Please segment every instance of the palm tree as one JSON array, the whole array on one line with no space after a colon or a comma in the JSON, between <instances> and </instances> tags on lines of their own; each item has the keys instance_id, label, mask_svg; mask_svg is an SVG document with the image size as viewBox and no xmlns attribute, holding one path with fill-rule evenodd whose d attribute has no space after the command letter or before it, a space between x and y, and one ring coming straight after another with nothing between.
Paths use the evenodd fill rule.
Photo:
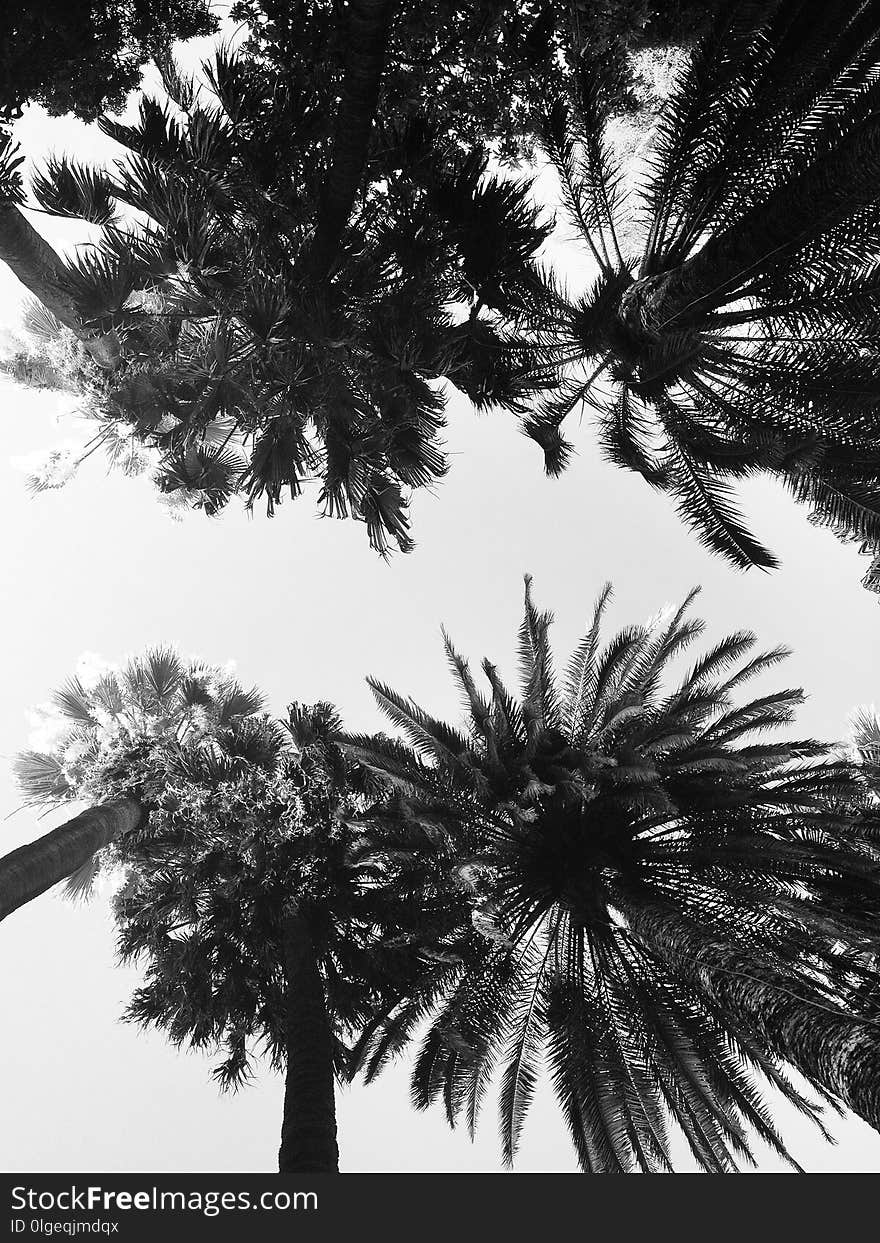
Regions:
<instances>
[{"instance_id":1,"label":"palm tree","mask_svg":"<svg viewBox=\"0 0 880 1243\"><path fill-rule=\"evenodd\" d=\"M327 704L305 709L293 704L284 728L270 721L238 720L222 735L166 750L162 795L152 804L150 831L116 903L121 957L146 960L146 980L130 1002L127 1018L166 1030L174 1043L224 1048L225 1058L214 1072L222 1087L237 1087L249 1078L255 1045L268 1052L273 1067L286 1074L279 1166L281 1174L338 1171L334 1078L346 1081L352 1072L351 1041L366 1022L380 1020L404 1000L412 1003L449 973L440 926L454 931L460 921L460 901L438 905L413 869L390 885L380 864L352 856L352 847L364 834L355 821L365 799L350 782L358 776L327 739L340 723Z\"/></svg>"},{"instance_id":2,"label":"palm tree","mask_svg":"<svg viewBox=\"0 0 880 1243\"><path fill-rule=\"evenodd\" d=\"M185 493L211 514L239 493L249 505L264 499L268 512L315 480L324 512L363 520L375 548L411 547L406 510L409 490L429 485L447 470L441 439L445 399L437 383L445 375L481 404L520 409L523 381L502 350L490 316L518 304L525 262L545 237L523 185L486 175L487 157L457 151L434 122L387 119L366 154L390 5L364 2L348 6L352 24L367 23L344 77L337 129L330 160L315 128L324 114L301 77L221 51L204 67L213 100L171 65L162 63L168 103L143 98L138 125L103 120L102 129L126 149L127 157L113 173L54 159L32 185L43 211L90 221L102 230L99 242L58 267L58 281L90 333L112 334L120 355L113 369L98 375L89 402L104 426L123 427L163 454L159 483L164 491ZM78 332L60 308L58 320Z\"/></svg>"},{"instance_id":3,"label":"palm tree","mask_svg":"<svg viewBox=\"0 0 880 1243\"><path fill-rule=\"evenodd\" d=\"M109 862L131 834L135 836L147 825L150 760L157 741L167 736L182 740L223 729L236 719L248 719L261 710L261 699L255 691L247 691L219 671L195 664L188 666L169 649L159 648L133 660L120 672L107 671L91 685L75 676L53 696L53 705L62 731L49 751L27 751L16 760L15 772L27 805L54 808L69 802L87 800L97 803L47 835L0 858L0 919L66 878L72 894L88 892L104 860Z\"/></svg>"},{"instance_id":4,"label":"palm tree","mask_svg":"<svg viewBox=\"0 0 880 1243\"><path fill-rule=\"evenodd\" d=\"M472 1132L485 1091L497 1071L503 1156L511 1162L543 1066L547 1069L585 1172L657 1171L672 1168L666 1122L675 1120L702 1170L730 1171L735 1156L751 1161L747 1128L787 1157L755 1077L772 1085L815 1121L818 1113L785 1079L781 1064L795 1065L824 1099L851 1108L880 1128L880 1025L848 1005L855 984L877 979L858 952L876 940L880 898L876 820L859 769L815 741L748 740L790 722L802 692L779 690L737 705L737 690L788 655L782 648L754 655L751 632L729 634L703 653L675 684L666 666L703 632L703 623L687 613L695 592L678 609L601 641L601 619L611 590L606 586L560 685L547 639L552 616L535 609L527 580L524 618L519 636L522 692L517 700L488 660L482 664L491 694L482 695L466 662L445 637L446 652L468 713L464 730L443 723L378 681L369 681L378 703L406 740L343 736L346 752L398 790L369 814L391 857L429 855L470 893L473 928L461 941L458 977L435 1003L413 1076L413 1099L420 1108L442 1097L451 1124L464 1115ZM368 1077L426 1015L403 1007L367 1032L358 1055Z\"/></svg>"},{"instance_id":5,"label":"palm tree","mask_svg":"<svg viewBox=\"0 0 880 1243\"><path fill-rule=\"evenodd\" d=\"M333 261L359 189L368 154L369 142L391 27L394 0L349 0L344 18L346 51L335 123L335 133L308 265L318 278L324 277ZM112 369L119 361L115 335L89 329L90 314L70 290L64 288L65 265L19 210L24 201L19 180L12 180L21 161L6 135L0 135L0 258L43 305L82 340L100 364ZM169 73L167 56L158 59ZM181 80L170 66L171 79Z\"/></svg>"},{"instance_id":6,"label":"palm tree","mask_svg":"<svg viewBox=\"0 0 880 1243\"><path fill-rule=\"evenodd\" d=\"M116 870L126 877L114 900L122 958L147 958L146 982L134 995L127 1016L166 1029L174 1042L225 1048L216 1076L223 1088L238 1086L249 1077L255 1044L263 1043L275 1068L285 1072L285 1097L279 1165L280 1172L329 1172L337 1169L334 1078L348 1079L353 1067L351 1045L363 1025L433 992L450 971L448 940L454 941L462 918L461 902L431 884L430 868L411 867L393 876L381 861L352 853L365 834L356 817L380 788L372 777L346 762L329 737L341 724L327 704L305 709L293 704L283 728L261 712L262 699L216 668L186 663L168 649L155 649L118 671L73 678L56 694L49 726L62 729L48 750L22 754L16 766L28 803L50 807L90 798L97 805L35 843L0 859L0 913L7 913L66 876L69 897L88 897L99 871Z\"/></svg>"},{"instance_id":7,"label":"palm tree","mask_svg":"<svg viewBox=\"0 0 880 1243\"><path fill-rule=\"evenodd\" d=\"M534 301L530 343L541 366L555 366L558 391L528 418L524 428L543 447L548 473L561 472L572 450L560 427L571 410L586 402L598 415L600 441L608 458L670 494L683 518L707 546L740 567L776 565L773 554L748 531L734 503L733 486L741 478L763 472L780 480L817 522L876 551L880 546L880 404L876 360L880 223L878 119L880 6L872 0L775 0L759 3L723 2L677 77L656 127L654 146L638 188L632 190L605 130L615 83L581 70L574 100L557 100L544 116L544 146L557 170L568 215L598 276L586 296L572 299L552 284Z\"/></svg>"}]
</instances>

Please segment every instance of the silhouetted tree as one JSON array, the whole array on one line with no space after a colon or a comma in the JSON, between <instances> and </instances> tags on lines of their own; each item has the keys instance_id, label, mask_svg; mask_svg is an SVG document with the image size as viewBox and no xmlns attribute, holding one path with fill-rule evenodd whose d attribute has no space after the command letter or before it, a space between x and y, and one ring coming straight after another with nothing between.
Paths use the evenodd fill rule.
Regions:
<instances>
[{"instance_id":1,"label":"silhouetted tree","mask_svg":"<svg viewBox=\"0 0 880 1243\"><path fill-rule=\"evenodd\" d=\"M555 674L547 635L552 616L535 609L528 588L520 636L521 692L517 699L486 660L487 699L447 638L446 651L468 713L464 730L444 723L374 679L375 699L406 740L344 737L349 754L392 783L397 793L370 814L392 856L432 854L471 895L473 927L456 980L436 1001L413 1075L413 1099L421 1108L442 1097L450 1123L463 1116L472 1130L492 1075L498 1074L502 1149L511 1162L542 1067L547 1068L583 1169L592 1173L670 1170L667 1120L677 1123L702 1169L730 1171L735 1156L750 1160L747 1129L787 1156L757 1085L756 1072L814 1119L817 1113L781 1075L782 1064L794 1064L818 1091L880 1127L880 1025L852 1004L854 981L877 984L876 970L859 955L876 942L880 897L877 821L860 770L815 741L750 741L748 737L789 723L802 694L788 689L737 704L738 689L786 655L783 649L753 655L754 635L737 631L707 649L678 682L665 679L666 666L702 632L703 623L687 614L694 592L677 611L600 641L607 587L560 683ZM368 1075L425 1018L402 1007L366 1039L360 1054Z\"/></svg>"},{"instance_id":2,"label":"silhouetted tree","mask_svg":"<svg viewBox=\"0 0 880 1243\"><path fill-rule=\"evenodd\" d=\"M875 549L880 545L880 469L875 337L878 312L876 254L880 216L877 112L880 10L872 0L822 4L808 0L775 0L771 3L725 3L684 63L658 121L641 188L631 189L617 164L605 130L612 82L583 70L572 99L559 99L546 114L544 143L558 171L569 214L598 277L586 296L572 300L558 287L534 311L536 360L557 367L559 390L526 421L526 429L543 447L548 472L563 470L571 448L560 429L568 413L585 401L598 415L601 443L610 459L672 495L682 516L706 545L739 566L775 566L775 558L748 532L733 502L735 480L761 472L779 479L816 520Z\"/></svg>"},{"instance_id":3,"label":"silhouetted tree","mask_svg":"<svg viewBox=\"0 0 880 1243\"><path fill-rule=\"evenodd\" d=\"M184 40L212 33L218 25L206 0L44 0L40 3L12 3L0 14L0 123L16 118L26 103L41 103L53 115L71 113L91 121L103 112L121 109L128 94L140 86L140 70L145 63L175 40Z\"/></svg>"}]
</instances>

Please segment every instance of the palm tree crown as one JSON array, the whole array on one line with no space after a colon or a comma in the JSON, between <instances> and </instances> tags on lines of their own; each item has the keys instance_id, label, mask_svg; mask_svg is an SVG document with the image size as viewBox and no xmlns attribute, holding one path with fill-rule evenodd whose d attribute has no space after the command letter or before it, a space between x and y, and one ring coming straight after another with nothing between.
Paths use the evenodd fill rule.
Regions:
<instances>
[{"instance_id":1,"label":"palm tree crown","mask_svg":"<svg viewBox=\"0 0 880 1243\"><path fill-rule=\"evenodd\" d=\"M126 665L71 678L54 695L44 722L50 732L44 749L21 752L14 765L18 785L28 805L52 808L74 801L100 802L133 796L146 807L160 791L162 766L155 763L158 752L169 745L178 746L221 735L237 722L255 720L262 707L262 697L256 689L247 690L225 671L196 662L185 662L171 649L158 647L128 661ZM99 854L69 879L67 888L75 896L88 893L103 863ZM104 862L111 864L124 858L129 845L122 841L107 847Z\"/></svg>"},{"instance_id":2,"label":"palm tree crown","mask_svg":"<svg viewBox=\"0 0 880 1243\"><path fill-rule=\"evenodd\" d=\"M812 519L876 550L880 545L880 471L876 345L880 224L878 119L880 10L875 0L730 2L722 5L679 72L657 125L646 174L634 190L609 143L606 126L613 84L581 72L573 100L557 101L546 113L544 143L558 173L571 222L599 272L592 290L576 300L554 286L536 305L533 345L542 363L556 366L558 391L527 420L526 429L543 447L548 472L561 471L572 448L559 429L567 415L584 401L597 412L601 442L609 459L669 493L702 542L740 567L776 565L773 555L747 529L734 503L733 484L757 471L771 474L812 511Z\"/></svg>"},{"instance_id":3,"label":"palm tree crown","mask_svg":"<svg viewBox=\"0 0 880 1243\"><path fill-rule=\"evenodd\" d=\"M113 336L118 357L113 368L97 369L90 388L91 407L113 443L120 427L160 455L159 486L214 514L235 494L273 508L317 481L325 513L364 520L375 548L409 547L407 500L410 490L432 484L446 469L441 437L445 401L437 383L444 375L485 403L518 408L519 381L495 361L500 346L485 308L512 310L524 264L547 234L526 201L527 187L486 175L487 158L454 150L432 122L385 119L363 170L363 184L326 239L327 155L322 137L322 104L304 67L298 76L221 51L205 67L207 82L199 87L163 61L166 103L144 96L137 125L104 120L101 127L126 149L114 173L55 159L32 187L45 211L86 219L102 227L100 244L59 269L57 280L91 332Z\"/></svg>"},{"instance_id":4,"label":"palm tree crown","mask_svg":"<svg viewBox=\"0 0 880 1243\"><path fill-rule=\"evenodd\" d=\"M369 772L349 764L330 737L341 725L330 706L292 707L283 726L260 711L260 695L245 691L221 671L184 663L170 650L159 648L121 670L74 678L54 696L55 723L62 730L54 747L20 757L17 775L30 803L53 805L87 797L101 804L83 817L125 810L99 839L100 823L88 835L74 820L55 833L77 837L84 863L68 882L69 894L86 897L102 864L122 868L125 878L114 899L121 957L145 962L147 976L132 998L127 1017L165 1029L175 1043L224 1051L215 1073L222 1087L237 1087L249 1077L254 1056L265 1051L274 1067L286 1071L284 1116L279 1163L282 1172L338 1169L333 1076L346 1080L356 1065L352 1047L365 1024L381 1022L405 1000L415 1004L449 972L445 944L461 925L461 901L436 886L432 894L418 867L395 871L353 849L365 836L356 819L379 788ZM21 883L48 860L49 841ZM3 862L22 870L15 853Z\"/></svg>"},{"instance_id":5,"label":"palm tree crown","mask_svg":"<svg viewBox=\"0 0 880 1243\"><path fill-rule=\"evenodd\" d=\"M843 1006L858 966L857 950L876 935L878 906L876 831L859 771L815 741L749 741L749 737L790 722L802 693L788 689L736 704L737 689L787 655L783 649L753 655L754 635L734 632L705 652L676 684L666 678L667 665L702 633L703 623L687 614L694 592L673 615L622 630L602 647L599 631L608 587L560 685L547 641L551 615L535 609L527 581L525 615L520 632L521 694L517 700L488 661L482 665L492 694L482 696L466 663L446 638L446 651L468 711L465 732L444 724L378 682L370 682L378 701L407 742L355 735L344 739L350 753L398 789L369 815L391 854L431 855L470 896L473 927L462 935L458 973L435 1005L413 1078L413 1098L420 1107L442 1096L450 1122L465 1114L472 1129L491 1075L498 1070L504 1156L511 1161L542 1064L547 1066L584 1170L600 1172L671 1169L667 1119L674 1118L703 1170L730 1170L735 1156L750 1160L747 1129L785 1153L755 1081L756 1072L815 1119L816 1111L785 1080L778 1063L793 1060L824 1096L847 1102L880 1126L880 1046L876 1025L857 1021ZM360 1054L368 1074L426 1013L400 1012L374 1033ZM858 1059L829 1071L828 1049L858 1047Z\"/></svg>"},{"instance_id":6,"label":"palm tree crown","mask_svg":"<svg viewBox=\"0 0 880 1243\"><path fill-rule=\"evenodd\" d=\"M430 957L445 916L412 884L386 884L377 864L353 857L352 844L363 836L356 820L365 805L357 774L326 738L340 723L328 705L294 706L286 723L240 721L218 738L200 739L169 754L163 793L152 806L149 838L115 903L121 956L146 962L146 981L133 996L127 1017L164 1028L175 1042L225 1049L225 1057L214 1073L222 1085L236 1087L248 1078L255 1048L262 1046L276 1069L283 1069L288 1058L284 988L284 923L294 909L307 926L321 978L332 1038L334 1070L345 1081L352 1070L351 1043L366 1022L398 1005L402 994L430 986L433 975L442 970L443 953Z\"/></svg>"}]
</instances>

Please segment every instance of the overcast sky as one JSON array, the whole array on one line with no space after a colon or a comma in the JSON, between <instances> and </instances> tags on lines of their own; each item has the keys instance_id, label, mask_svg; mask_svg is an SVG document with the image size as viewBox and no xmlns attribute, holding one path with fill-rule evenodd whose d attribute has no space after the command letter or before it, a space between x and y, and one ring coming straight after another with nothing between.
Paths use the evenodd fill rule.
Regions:
<instances>
[{"instance_id":1,"label":"overcast sky","mask_svg":"<svg viewBox=\"0 0 880 1243\"><path fill-rule=\"evenodd\" d=\"M555 611L554 646L563 660L583 630L595 595L608 577L617 585L610 624L640 621L702 583L698 612L708 620L707 645L729 630L754 628L764 646L787 643L795 655L762 686L803 685L810 697L799 718L798 736L842 737L853 707L880 698L878 599L859 586L868 561L807 522L806 514L768 482L752 482L746 491L748 515L784 563L775 575L738 574L697 546L665 499L597 458L587 417L574 435L580 452L561 481L543 478L540 450L503 414L477 416L458 395L448 404L451 472L435 493L417 496L412 508L417 550L384 563L369 550L363 526L317 518L307 496L270 519L232 509L217 520L194 514L173 523L146 481L106 475L102 461L93 459L66 489L32 498L14 461L81 434L62 420L70 400L24 390L0 376L4 429L0 490L6 669L0 740L0 853L36 837L64 819L19 810L7 763L28 742L28 711L70 675L86 651L113 661L162 642L221 665L234 658L242 682L259 684L279 714L290 699L335 701L351 730L372 730L382 723L363 679L372 673L447 720L460 713L439 640L441 622L474 663L486 654L512 677L524 572L532 572L537 602ZM220 1097L210 1077L211 1062L118 1021L139 972L117 967L106 892L82 908L51 892L14 914L0 928L0 967L4 996L0 1043L3 1083L0 1167L8 1172L271 1171L275 1166L283 1094L281 1079L266 1073L236 1096ZM339 1105L341 1164L344 1171L500 1171L493 1100L488 1101L476 1144L447 1128L441 1111L415 1114L408 1105L408 1066L402 1062L373 1087L344 1090ZM880 1170L880 1137L857 1119L829 1121L840 1142L833 1147L782 1104L777 1116L795 1156L810 1172ZM24 150L38 161L53 150L104 159L113 146L91 127L29 111L18 127ZM539 1094L525 1130L520 1171L575 1170L575 1161L548 1089ZM85 237L85 228L32 213L32 223L61 249ZM0 325L15 325L22 290L0 267ZM785 1168L760 1149L762 1171Z\"/></svg>"}]
</instances>

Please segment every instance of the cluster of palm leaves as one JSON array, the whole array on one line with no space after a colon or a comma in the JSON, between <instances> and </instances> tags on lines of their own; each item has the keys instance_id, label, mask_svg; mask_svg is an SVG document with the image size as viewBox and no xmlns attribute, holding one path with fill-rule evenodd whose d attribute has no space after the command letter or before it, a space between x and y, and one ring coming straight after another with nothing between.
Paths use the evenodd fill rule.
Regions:
<instances>
[{"instance_id":1,"label":"cluster of palm leaves","mask_svg":"<svg viewBox=\"0 0 880 1243\"><path fill-rule=\"evenodd\" d=\"M240 718L218 735L167 751L161 794L151 803L149 832L137 843L126 882L114 899L122 958L146 960L145 983L136 990L127 1013L130 1019L164 1028L175 1043L226 1050L214 1074L223 1086L237 1087L248 1078L255 1049L267 1054L274 1069L285 1070L287 1050L283 940L285 916L294 908L307 925L321 976L332 1037L334 1070L342 1082L350 1078L353 1039L368 1021L391 1010L419 983L423 988L443 966L442 942L463 902L431 903L414 870L406 883L384 884L383 868L354 856L353 845L363 837L357 819L366 805L356 774L326 738L337 717L325 704L306 709L293 705L286 723Z\"/></svg>"},{"instance_id":2,"label":"cluster of palm leaves","mask_svg":"<svg viewBox=\"0 0 880 1243\"><path fill-rule=\"evenodd\" d=\"M137 124L100 123L127 152L113 173L55 159L32 186L44 210L102 225L101 242L65 266L58 277L90 331L115 334L121 362L90 397L94 414L111 429L122 424L162 456L158 485L215 514L234 494L266 502L270 514L286 494L296 498L308 481L320 482L319 503L329 515L353 515L366 523L373 545L384 552L389 538L408 549L407 495L445 473L442 438L444 399L435 382L444 374L466 389L478 404L517 405L519 391L513 369L495 363L496 337L481 308L514 309L519 271L547 234L525 202L526 187L486 175L486 157L445 147L435 124L412 121L383 128L363 197L346 225L340 249L329 261L316 257L318 209L326 167L308 119L318 104L282 71L269 72L221 50L205 68L212 96L163 62L167 104L144 97ZM469 309L465 317L451 313L453 304Z\"/></svg>"},{"instance_id":3,"label":"cluster of palm leaves","mask_svg":"<svg viewBox=\"0 0 880 1243\"><path fill-rule=\"evenodd\" d=\"M849 751L812 739L784 740L802 692L739 693L785 658L742 631L721 638L675 676L670 669L704 632L689 596L680 607L603 639L607 586L561 679L548 642L552 616L536 608L527 579L517 694L485 660L485 688L446 637L446 655L463 697L465 724L449 725L375 679L369 683L398 736L350 734L326 704L271 722L257 693L163 648L89 683L75 678L54 697L62 728L54 747L21 756L16 773L29 804L53 806L87 798L99 808L0 861L0 917L67 875L72 894L85 895L105 861L127 872L115 904L122 956L147 963L128 1017L166 1030L174 1042L222 1049L221 1085L245 1082L260 1050L288 1074L281 1169L336 1169L332 1076L371 1078L419 1039L411 1092L418 1108L441 1099L449 1122L475 1127L490 1086L497 1082L502 1154L513 1162L531 1100L548 1077L585 1172L671 1171L679 1137L703 1171L724 1172L753 1161L755 1139L792 1161L765 1094L777 1092L821 1128L823 1107L850 1108L880 1130L880 724L863 714ZM436 119L367 110L358 120L357 193L328 208L343 147L332 140L320 75L219 51L200 86L162 58L166 103L143 98L138 123L101 122L124 151L113 172L55 159L32 186L43 210L97 225L99 242L41 273L79 346L69 369L114 454L133 442L153 452L160 489L214 514L238 494L271 510L315 481L324 512L363 520L375 549L409 548L408 495L442 477L445 379L481 408L497 405L519 416L557 475L573 451L561 428L579 405L594 409L605 454L669 494L703 543L741 568L776 564L735 508L734 483L761 472L779 479L818 522L880 551L877 352L880 138L880 0L730 0L719 5L676 79L639 186L633 188L607 134L618 85L571 49L571 89L535 106L541 138L596 280L575 299L536 260L547 233L525 183L491 173L485 151L461 152ZM24 202L17 152L0 145L0 214ZM46 312L37 326L47 339L60 328Z\"/></svg>"},{"instance_id":4,"label":"cluster of palm leaves","mask_svg":"<svg viewBox=\"0 0 880 1243\"><path fill-rule=\"evenodd\" d=\"M761 737L791 723L802 692L783 689L739 703L739 690L787 656L783 648L755 654L753 633L734 632L707 649L675 680L668 668L704 631L685 603L602 641L606 588L560 683L549 648L550 615L535 608L528 579L519 644L522 686L517 698L486 660L487 696L447 637L446 652L467 709L464 729L443 723L374 679L373 693L403 737L347 735L332 708L292 706L283 725L260 713L260 698L215 671L187 667L165 649L87 684L75 678L54 697L68 727L51 751L22 756L17 773L30 803L51 805L82 798L132 801L141 816L101 852L127 875L115 903L122 956L146 961L147 972L128 1017L165 1029L175 1042L224 1049L217 1079L231 1087L247 1079L257 1051L288 1071L289 1118L303 1107L302 1060L310 1048L320 1075L372 1079L417 1037L422 1040L413 1075L413 1099L420 1108L441 1097L449 1120L475 1127L483 1098L497 1074L503 1153L512 1162L528 1108L544 1074L549 1075L585 1171L671 1170L678 1131L702 1170L722 1172L752 1160L751 1135L789 1156L761 1090L771 1086L821 1127L821 1103L850 1108L880 1127L880 999L876 951L880 896L880 814L877 809L877 721L857 720L854 746L837 752L819 741ZM293 995L288 937L294 924L306 946ZM70 888L85 894L95 873L95 860L84 860ZM808 1100L787 1078L793 1066L818 1094ZM322 1112L334 1136L332 1078ZM319 1167L335 1169L335 1139Z\"/></svg>"},{"instance_id":5,"label":"cluster of palm leaves","mask_svg":"<svg viewBox=\"0 0 880 1243\"><path fill-rule=\"evenodd\" d=\"M735 482L759 472L772 475L812 511L812 519L875 550L880 546L877 361L877 258L880 224L877 103L880 56L880 8L871 0L826 4L812 0L726 3L681 68L655 127L650 153L635 189L617 158L606 131L611 86L593 69L577 76L573 100L559 98L544 118L544 145L557 171L568 217L597 275L587 295L573 300L553 283L532 312L532 342L542 365L555 364L559 387L526 421L525 428L544 449L547 471L558 474L572 451L560 428L571 411L585 402L597 413L601 446L612 461L672 495L682 517L708 547L741 567L776 565L773 554L750 533L735 505Z\"/></svg>"},{"instance_id":6,"label":"cluster of palm leaves","mask_svg":"<svg viewBox=\"0 0 880 1243\"><path fill-rule=\"evenodd\" d=\"M750 1157L748 1131L785 1153L758 1084L771 1084L816 1121L818 1112L786 1079L781 1067L794 1064L820 1094L880 1125L880 1049L877 1018L855 1008L854 993L869 988L874 965L864 957L877 938L880 827L863 772L816 741L761 741L754 736L790 723L802 693L786 689L737 704L736 690L787 654L779 649L755 655L751 633L731 634L706 651L676 683L665 669L704 629L685 603L667 619L622 630L602 646L599 627L609 588L599 598L592 624L558 684L548 643L549 614L537 611L528 589L520 634L521 694L509 692L492 664L483 662L490 695L480 694L468 665L446 639L446 652L468 709L463 733L374 681L375 698L406 740L347 737L348 753L392 784L396 793L370 814L390 854L435 855L470 895L474 926L463 943L456 978L430 1008L406 1004L370 1030L359 1058L369 1078L430 1013L432 1019L413 1072L413 1099L421 1108L442 1097L450 1123L463 1116L472 1130L487 1087L497 1073L503 1154L513 1160L525 1115L546 1066L583 1168L594 1173L671 1169L668 1118L676 1122L701 1168L719 1173Z\"/></svg>"},{"instance_id":7,"label":"cluster of palm leaves","mask_svg":"<svg viewBox=\"0 0 880 1243\"><path fill-rule=\"evenodd\" d=\"M16 779L26 805L53 808L73 801L103 801L129 797L148 805L162 776L157 753L168 746L185 747L224 736L225 731L259 719L263 701L256 689L246 689L223 671L196 661L184 661L170 648L156 648L116 669L111 667L93 677L75 675L53 695L45 724L52 734L45 748L21 752L14 765ZM129 842L111 842L106 850L86 857L65 883L71 896L87 896L102 868L111 868L124 861Z\"/></svg>"},{"instance_id":8,"label":"cluster of palm leaves","mask_svg":"<svg viewBox=\"0 0 880 1243\"><path fill-rule=\"evenodd\" d=\"M199 86L163 59L166 104L145 97L138 124L101 123L126 151L114 174L55 159L32 187L43 209L102 225L102 241L57 273L89 333L111 333L122 352L94 409L109 428L123 423L162 454L160 485L214 514L235 494L274 506L316 479L325 512L365 520L375 548L411 547L406 497L444 474L442 376L461 387L478 406L496 404L520 414L555 475L573 450L560 426L584 402L597 412L600 444L612 461L667 492L702 542L740 567L776 565L774 555L748 530L734 499L735 482L760 472L775 477L823 524L873 550L880 544L876 403L877 71L880 60L880 10L874 0L741 2L721 3L678 74L655 129L646 168L634 188L608 136L608 121L620 95L616 72L580 55L574 26L567 87L534 107L544 150L557 171L564 205L597 278L586 295L573 299L535 260L546 233L524 184L486 174L486 153L461 151L444 138L441 120L378 110L356 201L331 246L324 225L328 170L326 104L313 73L219 52ZM7 179L21 201L20 176L9 151Z\"/></svg>"},{"instance_id":9,"label":"cluster of palm leaves","mask_svg":"<svg viewBox=\"0 0 880 1243\"><path fill-rule=\"evenodd\" d=\"M52 834L0 862L0 916L68 874L67 895L87 898L101 869L125 876L114 899L120 957L145 964L145 978L128 1005L126 1018L165 1030L174 1044L223 1052L214 1074L224 1089L247 1082L255 1055L263 1056L287 1077L280 1170L337 1169L333 1077L346 1082L355 1064L355 1044L366 1024L385 1018L405 999L435 994L446 977L467 903L417 865L394 877L381 862L367 860L354 849L364 836L358 819L379 787L365 770L351 766L331 739L341 724L329 705L292 706L283 725L263 714L258 693L244 691L221 671L186 665L171 650L159 649L95 679L72 678L54 697L53 707L66 727L49 750L21 755L15 769L28 804L51 807L86 798L99 804ZM101 836L87 830L97 820Z\"/></svg>"}]
</instances>

